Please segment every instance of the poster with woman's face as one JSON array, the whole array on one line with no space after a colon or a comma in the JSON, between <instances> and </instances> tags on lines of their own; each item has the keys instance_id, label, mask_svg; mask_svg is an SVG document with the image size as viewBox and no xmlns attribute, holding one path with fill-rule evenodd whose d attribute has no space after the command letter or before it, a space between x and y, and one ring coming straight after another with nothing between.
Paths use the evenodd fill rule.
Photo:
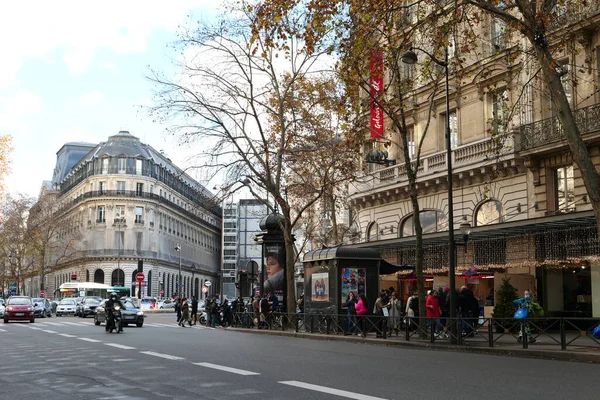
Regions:
<instances>
[{"instance_id":1,"label":"poster with woman's face","mask_svg":"<svg viewBox=\"0 0 600 400\"><path fill-rule=\"evenodd\" d=\"M272 293L278 297L280 303L284 302L285 296L286 279L285 274L285 247L281 244L265 245L264 275L264 293Z\"/></svg>"},{"instance_id":2,"label":"poster with woman's face","mask_svg":"<svg viewBox=\"0 0 600 400\"><path fill-rule=\"evenodd\" d=\"M329 302L329 273L313 273L311 276L311 301L320 302Z\"/></svg>"}]
</instances>

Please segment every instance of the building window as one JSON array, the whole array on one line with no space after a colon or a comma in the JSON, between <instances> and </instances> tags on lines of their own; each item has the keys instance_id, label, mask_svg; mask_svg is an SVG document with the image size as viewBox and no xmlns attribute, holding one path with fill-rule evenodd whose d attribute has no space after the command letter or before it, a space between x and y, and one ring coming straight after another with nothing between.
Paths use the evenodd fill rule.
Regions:
<instances>
[{"instance_id":1,"label":"building window","mask_svg":"<svg viewBox=\"0 0 600 400\"><path fill-rule=\"evenodd\" d=\"M505 50L506 48L505 23L501 20L497 18L493 18L491 25L491 31L490 36L491 40L492 54Z\"/></svg>"},{"instance_id":2,"label":"building window","mask_svg":"<svg viewBox=\"0 0 600 400\"><path fill-rule=\"evenodd\" d=\"M142 175L142 160L135 159L135 164L136 174L138 175Z\"/></svg>"},{"instance_id":3,"label":"building window","mask_svg":"<svg viewBox=\"0 0 600 400\"><path fill-rule=\"evenodd\" d=\"M97 209L97 215L96 222L98 223L102 223L106 222L105 219L105 207L103 206L98 206Z\"/></svg>"},{"instance_id":4,"label":"building window","mask_svg":"<svg viewBox=\"0 0 600 400\"><path fill-rule=\"evenodd\" d=\"M503 222L502 207L502 202L495 200L490 200L483 203L478 207L475 220L476 222L476 226L482 226L486 225L499 223Z\"/></svg>"},{"instance_id":5,"label":"building window","mask_svg":"<svg viewBox=\"0 0 600 400\"><path fill-rule=\"evenodd\" d=\"M575 211L575 206L574 202L575 198L574 191L574 186L573 165L556 168L554 172L555 184L555 203L556 207L555 210L560 211L567 211L565 212Z\"/></svg>"},{"instance_id":6,"label":"building window","mask_svg":"<svg viewBox=\"0 0 600 400\"><path fill-rule=\"evenodd\" d=\"M456 110L450 112L449 118L450 126L450 136L451 148L454 149L458 147L459 141L459 128L457 114ZM447 122L445 112L442 116L444 123L444 132L442 132L443 144L443 149L446 149L446 126Z\"/></svg>"},{"instance_id":7,"label":"building window","mask_svg":"<svg viewBox=\"0 0 600 400\"><path fill-rule=\"evenodd\" d=\"M94 283L99 283L104 284L104 271L101 269L96 269L94 273Z\"/></svg>"},{"instance_id":8,"label":"building window","mask_svg":"<svg viewBox=\"0 0 600 400\"><path fill-rule=\"evenodd\" d=\"M111 286L116 286L123 287L125 284L125 275L123 270L121 269L116 269L112 271L111 280Z\"/></svg>"},{"instance_id":9,"label":"building window","mask_svg":"<svg viewBox=\"0 0 600 400\"><path fill-rule=\"evenodd\" d=\"M500 91L493 92L491 96L491 125L493 134L497 135L504 133L506 124L505 120L508 114L507 109L508 92L505 90L498 90Z\"/></svg>"},{"instance_id":10,"label":"building window","mask_svg":"<svg viewBox=\"0 0 600 400\"><path fill-rule=\"evenodd\" d=\"M370 224L367 230L367 241L377 241L378 239L378 224L374 222Z\"/></svg>"},{"instance_id":11,"label":"building window","mask_svg":"<svg viewBox=\"0 0 600 400\"><path fill-rule=\"evenodd\" d=\"M442 211L436 210L424 210L419 213L421 226L422 228L423 234L433 233L448 230L448 220L446 215ZM411 215L402 221L401 233L402 238L403 237L415 236L414 217L415 216Z\"/></svg>"},{"instance_id":12,"label":"building window","mask_svg":"<svg viewBox=\"0 0 600 400\"><path fill-rule=\"evenodd\" d=\"M560 73L561 75L560 79L566 96L569 104L572 106L573 104L573 89L571 81L571 69L568 61L563 61L565 62L560 63Z\"/></svg>"},{"instance_id":13,"label":"building window","mask_svg":"<svg viewBox=\"0 0 600 400\"><path fill-rule=\"evenodd\" d=\"M99 193L102 194L103 194L106 187L106 183L104 182L99 182Z\"/></svg>"},{"instance_id":14,"label":"building window","mask_svg":"<svg viewBox=\"0 0 600 400\"><path fill-rule=\"evenodd\" d=\"M520 120L521 125L526 125L534 122L534 107L533 90L533 86L530 81L523 89L519 102Z\"/></svg>"},{"instance_id":15,"label":"building window","mask_svg":"<svg viewBox=\"0 0 600 400\"><path fill-rule=\"evenodd\" d=\"M415 158L416 152L415 141L414 126L409 126L411 127L407 127L407 140L409 159L411 160Z\"/></svg>"},{"instance_id":16,"label":"building window","mask_svg":"<svg viewBox=\"0 0 600 400\"><path fill-rule=\"evenodd\" d=\"M135 212L136 212L135 217L135 223L141 224L144 222L143 219L143 207L136 207Z\"/></svg>"},{"instance_id":17,"label":"building window","mask_svg":"<svg viewBox=\"0 0 600 400\"><path fill-rule=\"evenodd\" d=\"M125 181L117 181L117 194L125 194Z\"/></svg>"},{"instance_id":18,"label":"building window","mask_svg":"<svg viewBox=\"0 0 600 400\"><path fill-rule=\"evenodd\" d=\"M126 169L127 159L125 158L118 158L118 173L122 174L126 173Z\"/></svg>"},{"instance_id":19,"label":"building window","mask_svg":"<svg viewBox=\"0 0 600 400\"><path fill-rule=\"evenodd\" d=\"M109 159L107 158L103 158L102 161L102 168L101 173L104 174L108 174L109 166Z\"/></svg>"},{"instance_id":20,"label":"building window","mask_svg":"<svg viewBox=\"0 0 600 400\"><path fill-rule=\"evenodd\" d=\"M138 196L142 196L143 194L143 183L138 183L140 182L136 183L136 195Z\"/></svg>"},{"instance_id":21,"label":"building window","mask_svg":"<svg viewBox=\"0 0 600 400\"><path fill-rule=\"evenodd\" d=\"M125 219L125 206L123 205L117 205L116 207L115 205L115 210L114 214L115 222L122 221Z\"/></svg>"}]
</instances>

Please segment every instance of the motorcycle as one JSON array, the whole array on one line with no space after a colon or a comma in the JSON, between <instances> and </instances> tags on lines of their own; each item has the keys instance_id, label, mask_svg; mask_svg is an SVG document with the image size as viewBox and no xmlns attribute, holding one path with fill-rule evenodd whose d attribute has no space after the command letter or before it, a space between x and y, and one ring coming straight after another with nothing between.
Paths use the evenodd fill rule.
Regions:
<instances>
[{"instance_id":1,"label":"motorcycle","mask_svg":"<svg viewBox=\"0 0 600 400\"><path fill-rule=\"evenodd\" d=\"M113 307L112 317L110 322L107 319L107 324L106 331L110 333L112 333L115 329L117 334L118 333L122 332L122 318L120 306L117 305Z\"/></svg>"}]
</instances>

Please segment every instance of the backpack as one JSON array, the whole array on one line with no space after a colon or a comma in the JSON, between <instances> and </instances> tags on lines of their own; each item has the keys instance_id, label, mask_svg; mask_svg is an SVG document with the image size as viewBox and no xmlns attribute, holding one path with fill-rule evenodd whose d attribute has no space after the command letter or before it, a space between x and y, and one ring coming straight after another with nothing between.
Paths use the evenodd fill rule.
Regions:
<instances>
[{"instance_id":1,"label":"backpack","mask_svg":"<svg viewBox=\"0 0 600 400\"><path fill-rule=\"evenodd\" d=\"M413 296L410 301L409 305L410 309L411 309L417 314L419 310L418 298Z\"/></svg>"}]
</instances>

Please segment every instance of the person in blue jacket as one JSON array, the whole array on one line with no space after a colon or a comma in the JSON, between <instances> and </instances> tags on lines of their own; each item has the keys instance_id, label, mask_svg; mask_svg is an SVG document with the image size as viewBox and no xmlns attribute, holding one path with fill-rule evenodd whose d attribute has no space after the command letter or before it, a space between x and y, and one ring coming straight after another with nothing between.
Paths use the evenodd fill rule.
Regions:
<instances>
[{"instance_id":1,"label":"person in blue jacket","mask_svg":"<svg viewBox=\"0 0 600 400\"><path fill-rule=\"evenodd\" d=\"M520 308L526 308L528 311L527 316L535 316L537 312L539 315L541 307L538 304L534 302L533 298L529 289L524 291L524 297L514 300L514 303ZM522 340L523 331L525 331L528 339L528 343L532 343L536 341L532 336L530 326L526 321L522 320L521 323L521 328L519 331L519 336L518 341L521 342Z\"/></svg>"}]
</instances>

